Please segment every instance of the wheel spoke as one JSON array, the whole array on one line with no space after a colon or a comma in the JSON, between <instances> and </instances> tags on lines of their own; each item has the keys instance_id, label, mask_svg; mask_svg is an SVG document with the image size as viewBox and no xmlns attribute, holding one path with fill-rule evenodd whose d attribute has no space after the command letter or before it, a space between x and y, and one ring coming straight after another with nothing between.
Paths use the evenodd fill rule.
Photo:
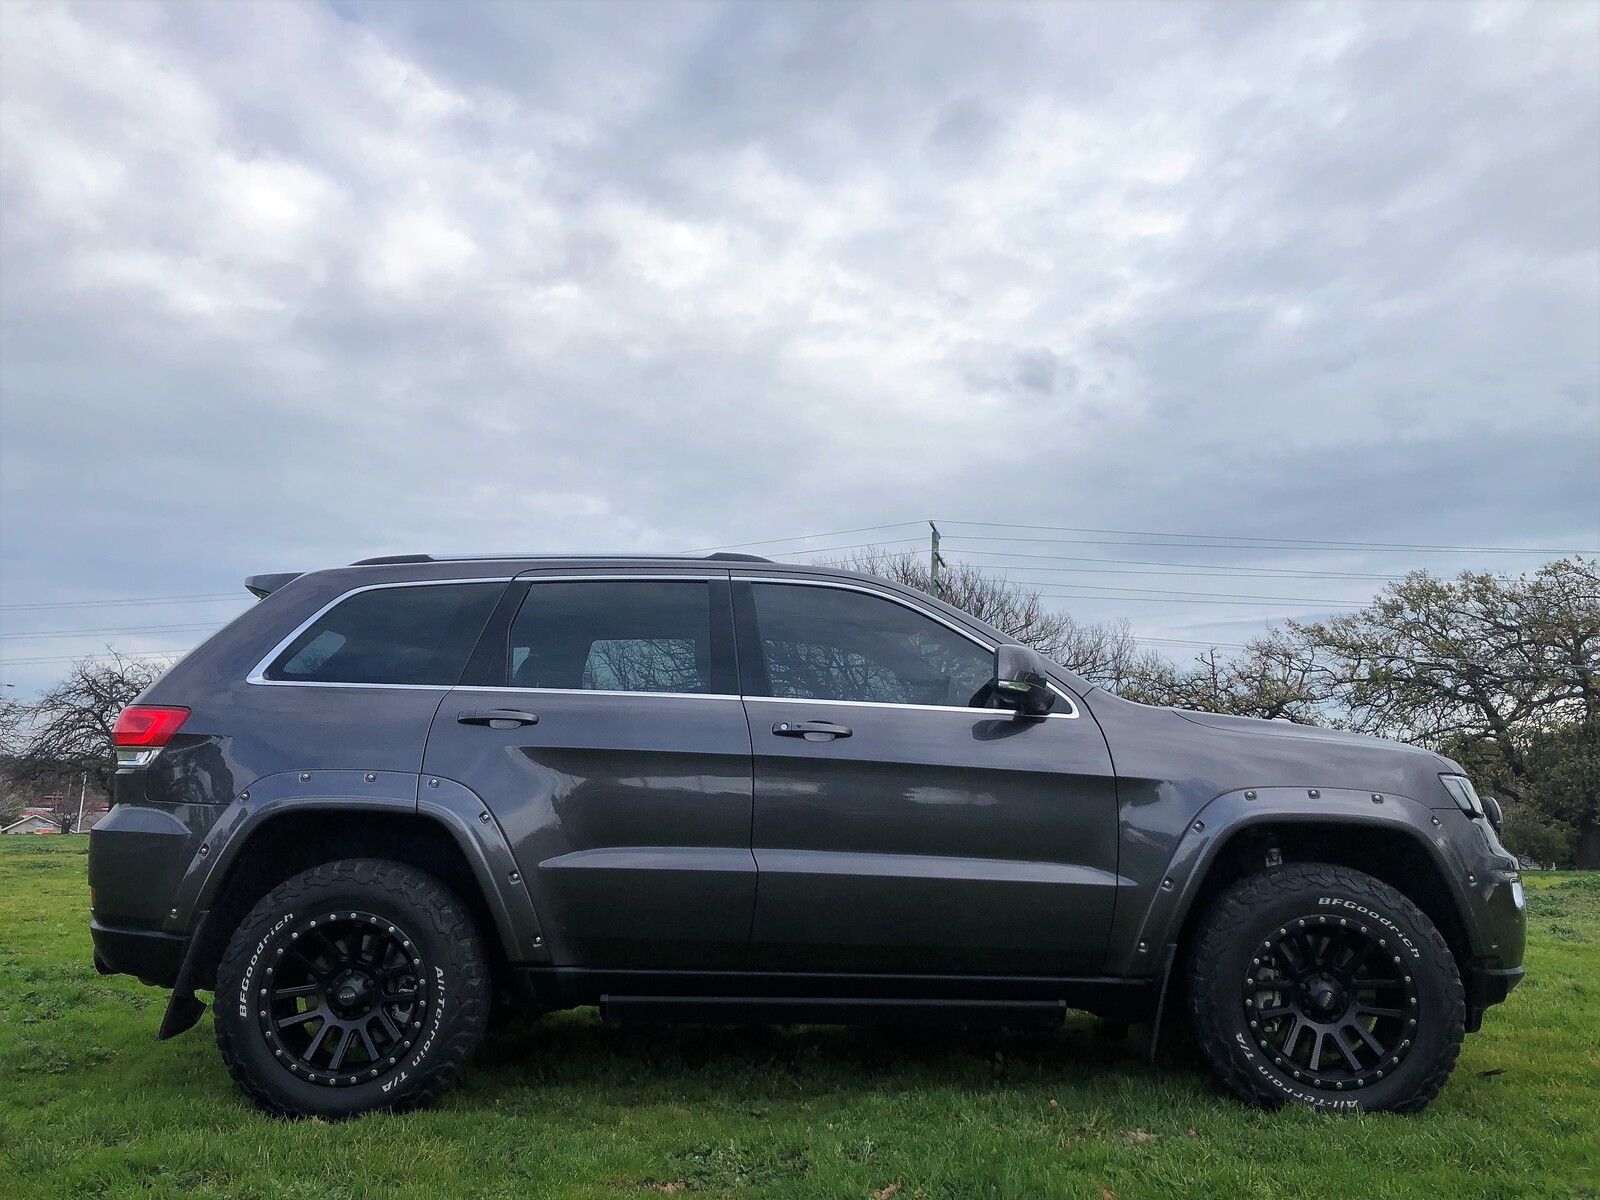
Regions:
<instances>
[{"instance_id":1,"label":"wheel spoke","mask_svg":"<svg viewBox=\"0 0 1600 1200\"><path fill-rule=\"evenodd\" d=\"M376 1063L381 1059L377 1049L365 1026L365 1025L356 1027L370 1062Z\"/></svg>"},{"instance_id":2,"label":"wheel spoke","mask_svg":"<svg viewBox=\"0 0 1600 1200\"><path fill-rule=\"evenodd\" d=\"M304 1025L314 1019L327 1020L327 1013L320 1007L315 1009L297 1013L290 1016L277 1019L275 1028L282 1030Z\"/></svg>"},{"instance_id":3,"label":"wheel spoke","mask_svg":"<svg viewBox=\"0 0 1600 1200\"><path fill-rule=\"evenodd\" d=\"M397 1043L402 1040L400 1031L392 1019L381 1006L375 1013L374 1017L379 1020L386 1035L391 1038L393 1042ZM370 1019L366 1024L370 1025Z\"/></svg>"},{"instance_id":4,"label":"wheel spoke","mask_svg":"<svg viewBox=\"0 0 1600 1200\"><path fill-rule=\"evenodd\" d=\"M1297 1013L1290 1031L1283 1044L1282 1052L1285 1057L1292 1058L1301 1033L1301 1031L1311 1028Z\"/></svg>"},{"instance_id":5,"label":"wheel spoke","mask_svg":"<svg viewBox=\"0 0 1600 1200\"><path fill-rule=\"evenodd\" d=\"M275 988L272 993L274 999L292 999L321 994L322 988L318 982L301 985Z\"/></svg>"},{"instance_id":6,"label":"wheel spoke","mask_svg":"<svg viewBox=\"0 0 1600 1200\"><path fill-rule=\"evenodd\" d=\"M1346 1043L1341 1030L1335 1030L1329 1037L1335 1043L1352 1072L1359 1074L1362 1068L1358 1060Z\"/></svg>"},{"instance_id":7,"label":"wheel spoke","mask_svg":"<svg viewBox=\"0 0 1600 1200\"><path fill-rule=\"evenodd\" d=\"M1362 1005L1357 1008L1358 1014L1385 1017L1400 1017L1404 1014L1401 1009L1371 1007Z\"/></svg>"},{"instance_id":8,"label":"wheel spoke","mask_svg":"<svg viewBox=\"0 0 1600 1200\"><path fill-rule=\"evenodd\" d=\"M1310 1069L1314 1072L1319 1070L1324 1045L1327 1035L1320 1029L1315 1031L1311 1054L1308 1063Z\"/></svg>"},{"instance_id":9,"label":"wheel spoke","mask_svg":"<svg viewBox=\"0 0 1600 1200\"><path fill-rule=\"evenodd\" d=\"M1289 1015L1293 1010L1290 1006L1284 1005L1270 1008L1262 1008L1258 1010L1258 1018L1264 1020L1270 1020Z\"/></svg>"},{"instance_id":10,"label":"wheel spoke","mask_svg":"<svg viewBox=\"0 0 1600 1200\"><path fill-rule=\"evenodd\" d=\"M330 1071L337 1071L343 1063L355 1031L353 1027L346 1026L330 1060L329 1067Z\"/></svg>"},{"instance_id":11,"label":"wheel spoke","mask_svg":"<svg viewBox=\"0 0 1600 1200\"><path fill-rule=\"evenodd\" d=\"M1359 989L1376 989L1380 988L1389 989L1404 988L1404 983L1397 979L1385 979L1373 977L1358 977L1352 980L1352 987Z\"/></svg>"},{"instance_id":12,"label":"wheel spoke","mask_svg":"<svg viewBox=\"0 0 1600 1200\"><path fill-rule=\"evenodd\" d=\"M302 1060L311 1065L317 1051L320 1047L330 1029L334 1027L334 1021L324 1019L317 1032L301 1056Z\"/></svg>"},{"instance_id":13,"label":"wheel spoke","mask_svg":"<svg viewBox=\"0 0 1600 1200\"><path fill-rule=\"evenodd\" d=\"M1343 1028L1349 1028L1354 1029L1372 1052L1381 1058L1384 1053L1383 1047L1359 1021L1352 1020L1347 1022Z\"/></svg>"}]
</instances>

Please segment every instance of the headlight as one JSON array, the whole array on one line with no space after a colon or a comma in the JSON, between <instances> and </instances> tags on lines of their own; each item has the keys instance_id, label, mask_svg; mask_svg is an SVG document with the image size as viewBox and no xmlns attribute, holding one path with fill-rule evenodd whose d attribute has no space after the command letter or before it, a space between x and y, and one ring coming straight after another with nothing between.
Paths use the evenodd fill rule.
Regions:
<instances>
[{"instance_id":1,"label":"headlight","mask_svg":"<svg viewBox=\"0 0 1600 1200\"><path fill-rule=\"evenodd\" d=\"M1465 775L1451 774L1441 774L1440 779L1446 789L1459 807L1470 816L1477 818L1484 818L1486 814L1483 806L1470 780Z\"/></svg>"}]
</instances>

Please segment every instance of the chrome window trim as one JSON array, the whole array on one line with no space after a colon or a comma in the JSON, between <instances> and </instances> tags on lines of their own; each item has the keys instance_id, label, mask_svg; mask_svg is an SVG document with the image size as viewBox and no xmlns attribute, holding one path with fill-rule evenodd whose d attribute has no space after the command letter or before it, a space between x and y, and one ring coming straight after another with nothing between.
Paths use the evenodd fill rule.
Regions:
<instances>
[{"instance_id":1,"label":"chrome window trim","mask_svg":"<svg viewBox=\"0 0 1600 1200\"><path fill-rule=\"evenodd\" d=\"M761 583L832 588L859 592L890 601L942 625L993 655L996 646L938 614L925 609L906 598L885 590L853 582L834 579L800 578L774 574L770 575L733 575L733 582ZM927 711L1009 713L1015 711L1004 709L975 709L967 706L911 704L785 697L745 696L746 700L775 700L787 703L846 705ZM1045 714L1046 718L1077 719L1081 711L1074 697L1052 680L1049 689L1069 706L1070 711Z\"/></svg>"},{"instance_id":2,"label":"chrome window trim","mask_svg":"<svg viewBox=\"0 0 1600 1200\"><path fill-rule=\"evenodd\" d=\"M297 638L332 609L356 594L373 591L415 587L469 584L506 584L512 582L515 577L472 577L402 581L359 586L341 593L319 608L270 650L247 675L246 684L267 686L320 687L438 691L449 691L453 685L282 680L267 679L264 673Z\"/></svg>"},{"instance_id":3,"label":"chrome window trim","mask_svg":"<svg viewBox=\"0 0 1600 1200\"><path fill-rule=\"evenodd\" d=\"M700 700L742 700L741 696L735 694L715 693L688 693L678 692L518 687L507 685L478 685L462 684L451 690L466 692L515 693L520 694L613 697L649 697Z\"/></svg>"},{"instance_id":4,"label":"chrome window trim","mask_svg":"<svg viewBox=\"0 0 1600 1200\"><path fill-rule=\"evenodd\" d=\"M1009 712L1005 709L976 709L964 706L914 704L783 697L745 696L741 694L522 688L505 685L452 685L280 680L266 679L263 672L309 627L343 601L359 593L378 590L456 584L529 582L534 583L589 581L715 582L725 581L823 587L859 592L884 599L932 620L992 654L995 646L937 614L933 613L894 593L849 581L776 575L733 575L731 570L708 573L591 573L539 574L535 567L512 576L476 577L399 581L355 587L340 593L314 612L271 649L246 676L247 685L448 692L457 689L480 692L618 697L664 697L706 700L734 700L835 705L956 713ZM1075 698L1052 680L1049 686L1071 711L1046 713L1046 718L1077 719L1081 712Z\"/></svg>"}]
</instances>

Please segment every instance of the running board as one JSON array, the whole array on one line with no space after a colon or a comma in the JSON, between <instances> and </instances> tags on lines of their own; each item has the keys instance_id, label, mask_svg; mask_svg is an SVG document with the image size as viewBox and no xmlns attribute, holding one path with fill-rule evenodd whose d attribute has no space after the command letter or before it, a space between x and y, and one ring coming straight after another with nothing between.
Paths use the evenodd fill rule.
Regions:
<instances>
[{"instance_id":1,"label":"running board","mask_svg":"<svg viewBox=\"0 0 1600 1200\"><path fill-rule=\"evenodd\" d=\"M609 995L600 996L601 1015L607 1022L740 1024L812 1024L966 1026L1048 1029L1061 1025L1068 1007L1063 1001L809 997L687 996Z\"/></svg>"}]
</instances>

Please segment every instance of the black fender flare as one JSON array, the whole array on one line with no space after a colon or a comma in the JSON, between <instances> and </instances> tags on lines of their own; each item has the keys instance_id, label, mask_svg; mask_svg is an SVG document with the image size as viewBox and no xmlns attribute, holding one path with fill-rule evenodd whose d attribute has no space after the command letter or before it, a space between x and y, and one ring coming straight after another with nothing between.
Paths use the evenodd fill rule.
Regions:
<instances>
[{"instance_id":1,"label":"black fender flare","mask_svg":"<svg viewBox=\"0 0 1600 1200\"><path fill-rule=\"evenodd\" d=\"M1195 813L1177 844L1160 879L1150 882L1151 893L1135 936L1121 948L1120 958L1107 964L1109 973L1143 978L1157 974L1169 946L1175 947L1208 873L1221 851L1241 833L1262 825L1337 823L1404 835L1424 849L1445 883L1458 914L1469 910L1459 881L1468 871L1429 807L1408 797L1355 790L1277 786L1235 790L1215 797ZM1464 921L1470 937L1477 937L1471 921Z\"/></svg>"},{"instance_id":2,"label":"black fender flare","mask_svg":"<svg viewBox=\"0 0 1600 1200\"><path fill-rule=\"evenodd\" d=\"M261 831L283 815L311 810L376 816L386 813L422 818L436 824L464 856L493 921L495 937L509 962L540 963L548 957L534 905L504 833L486 805L470 790L449 779L398 772L366 772L355 770L284 771L257 779L227 806L205 835L178 885L165 930L189 939L159 1036L166 1039L194 1025L204 1008L192 995L201 965L198 950L205 943L211 909L233 866Z\"/></svg>"}]
</instances>

